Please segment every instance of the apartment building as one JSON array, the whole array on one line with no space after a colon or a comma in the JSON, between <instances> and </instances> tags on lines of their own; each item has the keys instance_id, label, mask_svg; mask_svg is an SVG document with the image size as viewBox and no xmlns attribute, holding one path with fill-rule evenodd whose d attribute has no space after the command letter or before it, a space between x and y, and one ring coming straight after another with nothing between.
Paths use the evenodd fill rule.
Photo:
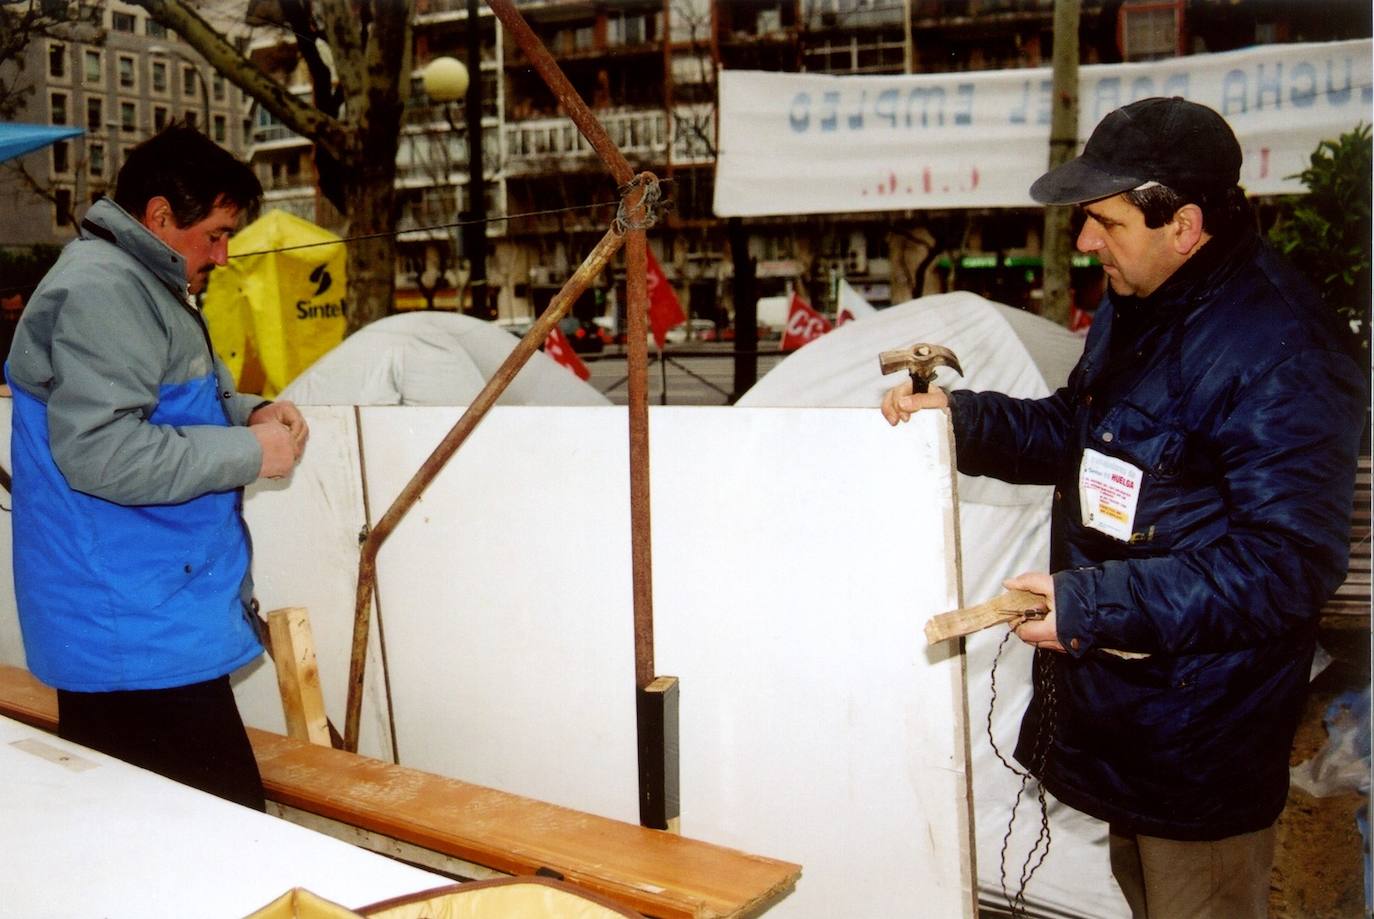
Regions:
<instances>
[{"instance_id":1,"label":"apartment building","mask_svg":"<svg viewBox=\"0 0 1374 919\"><path fill-rule=\"evenodd\" d=\"M0 168L0 208L7 216L0 224L0 246L65 243L75 235L75 224L90 202L109 190L128 150L173 120L183 118L204 128L220 144L242 156L248 148L247 98L175 35L153 20L142 8L115 0L70 5L77 16L62 29L62 37L41 37L28 42L23 60L3 63L21 84L32 88L14 121L80 127L85 132Z\"/></svg>"}]
</instances>

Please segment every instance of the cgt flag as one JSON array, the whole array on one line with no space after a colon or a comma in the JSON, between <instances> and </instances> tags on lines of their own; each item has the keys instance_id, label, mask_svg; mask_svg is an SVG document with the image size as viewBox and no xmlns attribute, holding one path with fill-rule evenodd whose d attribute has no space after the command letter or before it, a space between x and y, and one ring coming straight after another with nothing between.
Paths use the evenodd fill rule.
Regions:
<instances>
[{"instance_id":1,"label":"cgt flag","mask_svg":"<svg viewBox=\"0 0 1374 919\"><path fill-rule=\"evenodd\" d=\"M559 327L555 325L551 330L546 338L543 348L546 354L556 362L566 367L582 380L588 380L590 376L590 371L577 355L568 339Z\"/></svg>"},{"instance_id":2,"label":"cgt flag","mask_svg":"<svg viewBox=\"0 0 1374 919\"><path fill-rule=\"evenodd\" d=\"M661 349L665 343L667 330L685 322L686 318L676 294L656 260L651 249L646 246L646 282L648 298L648 319L657 347Z\"/></svg>"},{"instance_id":3,"label":"cgt flag","mask_svg":"<svg viewBox=\"0 0 1374 919\"><path fill-rule=\"evenodd\" d=\"M780 347L782 351L794 350L830 331L832 327L827 319L804 302L795 292L792 296L787 323Z\"/></svg>"}]
</instances>

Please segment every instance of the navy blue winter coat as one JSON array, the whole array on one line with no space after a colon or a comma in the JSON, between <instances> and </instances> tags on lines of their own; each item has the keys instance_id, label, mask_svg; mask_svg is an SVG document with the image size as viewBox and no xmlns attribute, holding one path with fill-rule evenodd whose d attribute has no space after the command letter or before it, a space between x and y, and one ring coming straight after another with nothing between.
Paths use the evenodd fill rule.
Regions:
<instances>
[{"instance_id":1,"label":"navy blue winter coat","mask_svg":"<svg viewBox=\"0 0 1374 919\"><path fill-rule=\"evenodd\" d=\"M959 470L1017 482L1055 485L1051 554L1058 636L1071 653L1036 652L1034 696L1023 721L1016 756L1058 799L1123 831L1182 840L1215 839L1268 827L1286 803L1290 750L1308 683L1320 608L1346 574L1354 472L1368 404L1365 374L1342 349L1337 331L1310 286L1248 230L1230 239L1214 238L1147 299L1109 296L1099 308L1083 353L1065 388L1042 400L1019 400L992 393L951 392ZM1140 470L1138 500L1129 538L1116 538L1084 524L1079 497L1080 464L1088 448ZM1149 657L1125 660L1102 649L1144 653Z\"/></svg>"}]
</instances>

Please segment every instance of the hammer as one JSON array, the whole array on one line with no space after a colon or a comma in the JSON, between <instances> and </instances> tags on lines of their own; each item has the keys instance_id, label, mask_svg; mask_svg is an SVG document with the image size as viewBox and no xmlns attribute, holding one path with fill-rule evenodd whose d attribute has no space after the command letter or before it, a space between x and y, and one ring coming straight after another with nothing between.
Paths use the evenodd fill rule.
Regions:
<instances>
[{"instance_id":1,"label":"hammer","mask_svg":"<svg viewBox=\"0 0 1374 919\"><path fill-rule=\"evenodd\" d=\"M922 343L918 343L909 347L881 352L879 356L881 371L884 375L906 369L911 377L913 393L926 393L939 365L948 366L961 376L962 369L954 353L944 346Z\"/></svg>"}]
</instances>

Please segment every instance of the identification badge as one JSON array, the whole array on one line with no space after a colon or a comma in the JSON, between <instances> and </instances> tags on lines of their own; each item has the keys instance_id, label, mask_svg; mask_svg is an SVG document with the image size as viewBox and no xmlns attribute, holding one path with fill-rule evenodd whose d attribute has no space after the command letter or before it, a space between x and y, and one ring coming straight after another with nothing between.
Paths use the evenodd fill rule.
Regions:
<instances>
[{"instance_id":1,"label":"identification badge","mask_svg":"<svg viewBox=\"0 0 1374 919\"><path fill-rule=\"evenodd\" d=\"M1083 525L1120 540L1130 541L1142 477L1142 471L1131 464L1119 459L1107 456L1091 449L1086 449L1083 454L1079 479L1079 496Z\"/></svg>"}]
</instances>

